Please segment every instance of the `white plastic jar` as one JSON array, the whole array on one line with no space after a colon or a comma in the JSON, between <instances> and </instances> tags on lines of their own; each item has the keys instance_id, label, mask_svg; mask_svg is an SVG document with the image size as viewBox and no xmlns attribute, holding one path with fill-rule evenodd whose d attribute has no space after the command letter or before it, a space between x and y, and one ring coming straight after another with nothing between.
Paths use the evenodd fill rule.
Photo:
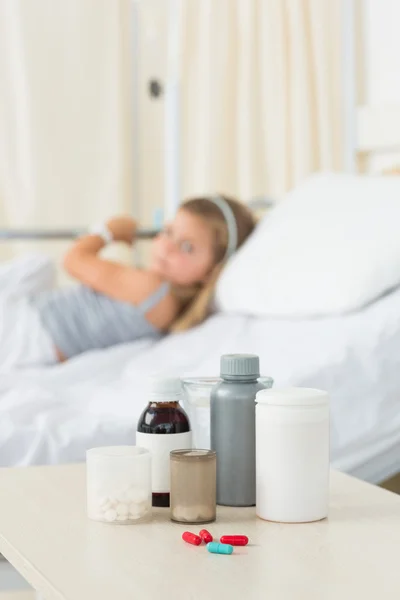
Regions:
<instances>
[{"instance_id":1,"label":"white plastic jar","mask_svg":"<svg viewBox=\"0 0 400 600\"><path fill-rule=\"evenodd\" d=\"M303 388L263 389L256 394L256 513L258 517L271 521L291 523L311 522L323 519L328 516L329 482L329 397L327 392L315 389Z\"/></svg>"},{"instance_id":2,"label":"white plastic jar","mask_svg":"<svg viewBox=\"0 0 400 600\"><path fill-rule=\"evenodd\" d=\"M87 515L91 519L117 524L130 524L142 522L148 520L151 515L151 456L149 450L136 446L114 446L94 448L87 451Z\"/></svg>"}]
</instances>

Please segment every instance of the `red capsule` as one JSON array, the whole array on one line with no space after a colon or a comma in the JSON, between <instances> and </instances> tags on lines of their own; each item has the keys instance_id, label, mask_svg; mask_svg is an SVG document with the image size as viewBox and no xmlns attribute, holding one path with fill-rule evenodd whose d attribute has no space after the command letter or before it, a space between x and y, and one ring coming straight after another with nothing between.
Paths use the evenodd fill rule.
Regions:
<instances>
[{"instance_id":1,"label":"red capsule","mask_svg":"<svg viewBox=\"0 0 400 600\"><path fill-rule=\"evenodd\" d=\"M185 531L182 535L182 539L186 542L190 544L195 545L197 546L201 544L202 538L197 535L193 533Z\"/></svg>"},{"instance_id":2,"label":"red capsule","mask_svg":"<svg viewBox=\"0 0 400 600\"><path fill-rule=\"evenodd\" d=\"M213 541L213 537L210 532L204 529L199 532L199 535L203 541L207 544Z\"/></svg>"},{"instance_id":3,"label":"red capsule","mask_svg":"<svg viewBox=\"0 0 400 600\"><path fill-rule=\"evenodd\" d=\"M229 544L233 546L244 546L248 544L248 537L244 535L225 535L220 538L220 542L224 544Z\"/></svg>"}]
</instances>

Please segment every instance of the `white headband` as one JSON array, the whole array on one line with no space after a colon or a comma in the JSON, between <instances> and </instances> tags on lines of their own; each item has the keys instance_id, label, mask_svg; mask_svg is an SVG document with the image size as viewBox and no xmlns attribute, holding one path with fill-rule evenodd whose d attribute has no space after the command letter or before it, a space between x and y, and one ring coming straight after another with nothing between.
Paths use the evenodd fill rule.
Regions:
<instances>
[{"instance_id":1,"label":"white headband","mask_svg":"<svg viewBox=\"0 0 400 600\"><path fill-rule=\"evenodd\" d=\"M218 196L209 197L208 200L218 207L221 211L223 215L226 222L228 234L228 240L226 252L224 257L224 261L228 259L233 255L237 248L238 241L238 237L237 224L235 216L228 202L221 196L217 195Z\"/></svg>"}]
</instances>

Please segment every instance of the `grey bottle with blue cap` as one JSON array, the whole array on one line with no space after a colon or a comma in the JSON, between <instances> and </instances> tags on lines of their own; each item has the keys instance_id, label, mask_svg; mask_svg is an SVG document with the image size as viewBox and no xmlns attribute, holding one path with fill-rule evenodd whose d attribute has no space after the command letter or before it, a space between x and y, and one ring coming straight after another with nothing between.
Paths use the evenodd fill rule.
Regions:
<instances>
[{"instance_id":1,"label":"grey bottle with blue cap","mask_svg":"<svg viewBox=\"0 0 400 600\"><path fill-rule=\"evenodd\" d=\"M232 354L221 356L221 375L222 381L213 388L211 394L211 448L217 452L217 501L218 505L237 506L253 506L256 502L255 449L255 398L258 391L268 386L267 379L261 384L260 379L259 356L248 354Z\"/></svg>"}]
</instances>

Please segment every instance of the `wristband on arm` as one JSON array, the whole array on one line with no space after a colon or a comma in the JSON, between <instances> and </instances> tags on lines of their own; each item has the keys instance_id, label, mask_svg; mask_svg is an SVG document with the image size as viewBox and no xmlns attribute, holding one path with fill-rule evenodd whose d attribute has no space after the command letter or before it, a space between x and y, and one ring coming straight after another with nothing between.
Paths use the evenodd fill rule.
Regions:
<instances>
[{"instance_id":1,"label":"wristband on arm","mask_svg":"<svg viewBox=\"0 0 400 600\"><path fill-rule=\"evenodd\" d=\"M106 245L107 245L113 241L114 241L114 238L112 233L105 223L100 223L102 224L96 224L89 228L89 234L93 235L97 235L102 238L102 239Z\"/></svg>"}]
</instances>

